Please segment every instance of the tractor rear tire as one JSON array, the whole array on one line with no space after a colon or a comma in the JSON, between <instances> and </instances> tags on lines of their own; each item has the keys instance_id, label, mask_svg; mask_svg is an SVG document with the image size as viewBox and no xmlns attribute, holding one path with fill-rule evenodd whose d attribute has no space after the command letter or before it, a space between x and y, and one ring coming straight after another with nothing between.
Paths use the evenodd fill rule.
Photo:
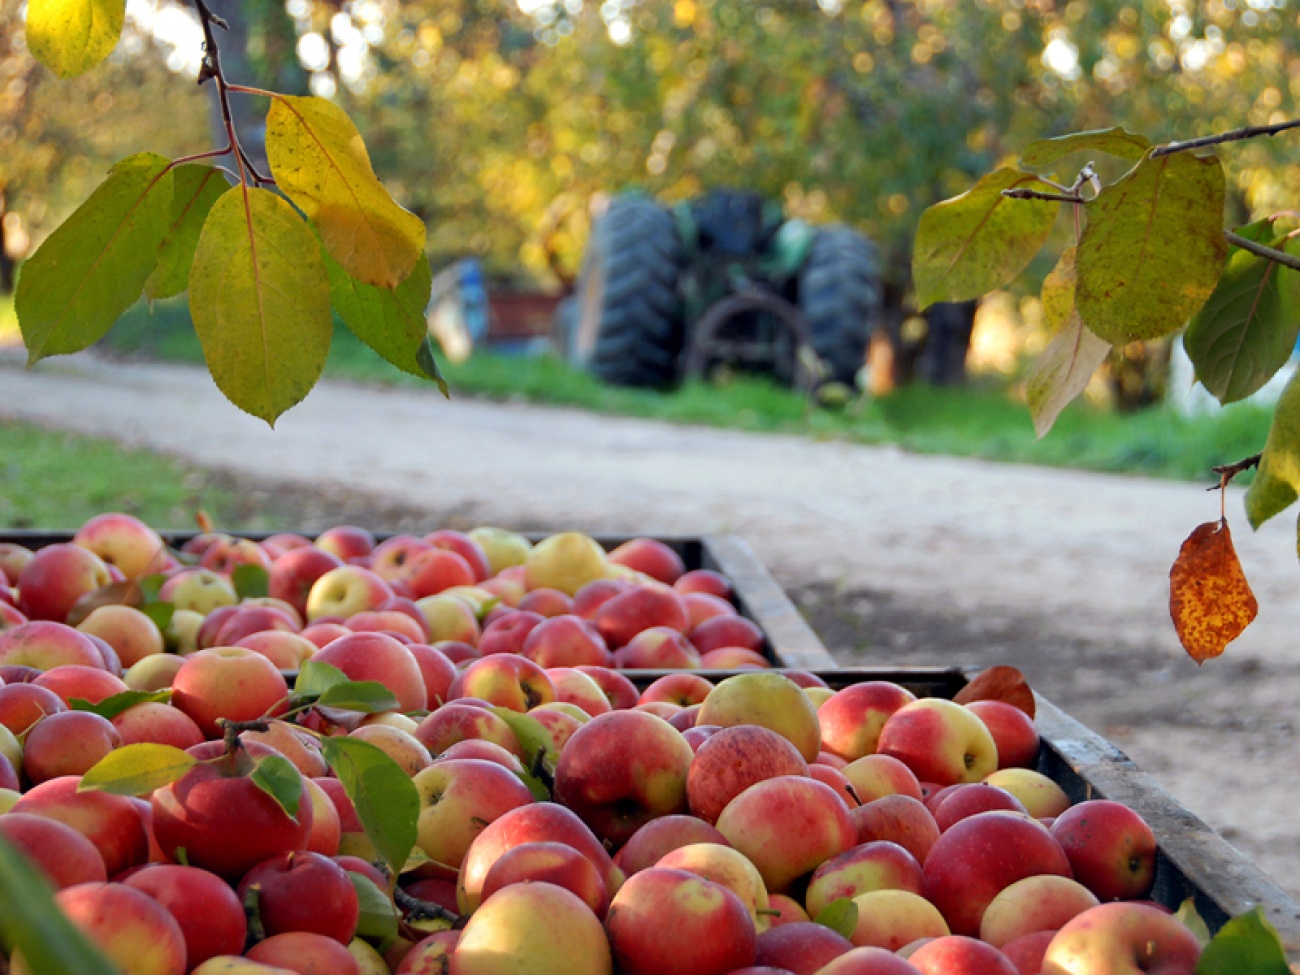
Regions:
<instances>
[{"instance_id":1,"label":"tractor rear tire","mask_svg":"<svg viewBox=\"0 0 1300 975\"><path fill-rule=\"evenodd\" d=\"M827 379L853 386L858 373L864 366L869 339L882 314L882 293L880 261L876 247L863 235L844 226L829 226L817 230L799 274L797 303L804 316L813 348L828 368Z\"/></svg>"},{"instance_id":2,"label":"tractor rear tire","mask_svg":"<svg viewBox=\"0 0 1300 975\"><path fill-rule=\"evenodd\" d=\"M569 360L583 366L604 382L621 386L664 387L677 381L684 336L681 302L677 287L683 263L683 250L674 219L668 211L645 196L629 195L615 198L593 229L576 292L578 311L567 345Z\"/></svg>"}]
</instances>

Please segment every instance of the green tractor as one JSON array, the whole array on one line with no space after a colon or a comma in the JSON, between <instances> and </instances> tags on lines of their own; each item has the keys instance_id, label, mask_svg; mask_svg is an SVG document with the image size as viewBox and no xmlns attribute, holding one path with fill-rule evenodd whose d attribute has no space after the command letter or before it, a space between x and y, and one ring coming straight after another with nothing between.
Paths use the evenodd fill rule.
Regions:
<instances>
[{"instance_id":1,"label":"green tractor","mask_svg":"<svg viewBox=\"0 0 1300 975\"><path fill-rule=\"evenodd\" d=\"M868 343L882 316L881 266L875 246L862 235L844 226L813 227L801 219L786 220L777 205L746 191L714 190L697 200L666 208L643 194L617 195L594 225L574 295L560 307L556 331L561 354L611 385L665 388L687 377L703 377L719 366L771 373L782 383L810 390L831 380L853 386L864 363Z\"/></svg>"}]
</instances>

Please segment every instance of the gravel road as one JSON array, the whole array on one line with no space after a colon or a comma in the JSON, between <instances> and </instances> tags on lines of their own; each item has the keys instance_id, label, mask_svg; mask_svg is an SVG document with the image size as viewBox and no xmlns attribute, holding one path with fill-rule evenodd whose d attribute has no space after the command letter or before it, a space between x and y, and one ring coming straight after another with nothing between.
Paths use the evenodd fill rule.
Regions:
<instances>
[{"instance_id":1,"label":"gravel road","mask_svg":"<svg viewBox=\"0 0 1300 975\"><path fill-rule=\"evenodd\" d=\"M268 484L307 495L326 488L428 515L431 522L636 533L734 532L744 537L800 604L839 659L846 663L1014 663L1057 703L1104 734L1294 893L1300 896L1300 836L1296 699L1300 674L1293 652L1300 635L1300 574L1290 516L1251 534L1236 490L1227 499L1238 550L1260 603L1260 618L1224 657L1197 669L1180 651L1168 618L1168 569L1180 543L1197 523L1217 517L1217 499L1196 485L908 454L899 450L686 427L532 406L444 400L433 393L324 383L272 430L229 406L202 370L169 365L113 363L79 355L26 371L11 358L0 358L0 416L112 438L227 472L240 483Z\"/></svg>"}]
</instances>

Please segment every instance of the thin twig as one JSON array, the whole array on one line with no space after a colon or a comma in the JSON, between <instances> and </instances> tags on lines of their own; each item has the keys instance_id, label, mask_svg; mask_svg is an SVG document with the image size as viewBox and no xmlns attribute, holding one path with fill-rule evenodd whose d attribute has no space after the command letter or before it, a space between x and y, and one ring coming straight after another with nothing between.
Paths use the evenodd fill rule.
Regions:
<instances>
[{"instance_id":1,"label":"thin twig","mask_svg":"<svg viewBox=\"0 0 1300 975\"><path fill-rule=\"evenodd\" d=\"M1273 125L1247 127L1212 136L1207 136L1185 141L1169 143L1155 148L1150 153L1151 159L1180 152L1231 142L1244 140L1262 136L1273 136L1282 132L1300 127L1300 118Z\"/></svg>"},{"instance_id":2,"label":"thin twig","mask_svg":"<svg viewBox=\"0 0 1300 975\"><path fill-rule=\"evenodd\" d=\"M198 76L198 83L202 84L210 79L217 84L218 100L229 142L226 153L233 149L242 175L246 171L256 184L274 185L273 179L260 173L249 158L239 141L234 123L229 97L231 86L225 78L220 59L220 53L213 26L228 29L225 21L211 11L205 0L193 0L204 35L204 60Z\"/></svg>"},{"instance_id":3,"label":"thin twig","mask_svg":"<svg viewBox=\"0 0 1300 975\"><path fill-rule=\"evenodd\" d=\"M1043 192L1025 188L1002 189L1001 194L1005 198L1021 200L1039 200L1083 204L1087 202L1084 198L1076 194L1074 195Z\"/></svg>"},{"instance_id":4,"label":"thin twig","mask_svg":"<svg viewBox=\"0 0 1300 975\"><path fill-rule=\"evenodd\" d=\"M1287 253L1250 240L1231 231L1225 230L1224 235L1230 244L1271 261L1292 269L1300 270L1300 258Z\"/></svg>"},{"instance_id":5,"label":"thin twig","mask_svg":"<svg viewBox=\"0 0 1300 975\"><path fill-rule=\"evenodd\" d=\"M1238 475L1258 466L1262 457L1262 451L1231 464L1212 467L1212 472L1219 475L1220 482L1206 490L1220 490L1224 488Z\"/></svg>"},{"instance_id":6,"label":"thin twig","mask_svg":"<svg viewBox=\"0 0 1300 975\"><path fill-rule=\"evenodd\" d=\"M443 920L453 924L459 920L459 915L438 904L415 897L399 886L394 886L393 891L394 903L403 913L408 921L425 920Z\"/></svg>"}]
</instances>

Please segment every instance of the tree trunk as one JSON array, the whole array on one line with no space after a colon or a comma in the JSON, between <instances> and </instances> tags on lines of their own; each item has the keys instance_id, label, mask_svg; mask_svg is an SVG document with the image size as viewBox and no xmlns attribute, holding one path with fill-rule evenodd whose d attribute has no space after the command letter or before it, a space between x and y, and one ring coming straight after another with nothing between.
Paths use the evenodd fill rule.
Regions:
<instances>
[{"instance_id":1,"label":"tree trunk","mask_svg":"<svg viewBox=\"0 0 1300 975\"><path fill-rule=\"evenodd\" d=\"M924 345L917 363L917 374L920 379L934 385L952 386L964 384L967 378L966 361L971 339L977 301L937 303L925 312L928 327Z\"/></svg>"}]
</instances>

